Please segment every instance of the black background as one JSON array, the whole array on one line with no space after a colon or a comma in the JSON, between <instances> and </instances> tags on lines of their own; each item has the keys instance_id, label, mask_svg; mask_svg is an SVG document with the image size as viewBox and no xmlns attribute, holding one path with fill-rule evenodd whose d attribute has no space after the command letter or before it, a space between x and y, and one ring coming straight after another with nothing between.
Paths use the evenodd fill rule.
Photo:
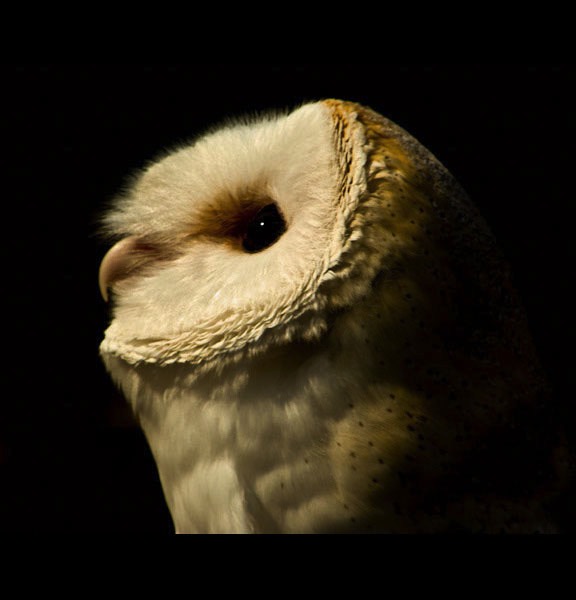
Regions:
<instances>
[{"instance_id":1,"label":"black background","mask_svg":"<svg viewBox=\"0 0 576 600\"><path fill-rule=\"evenodd\" d=\"M98 348L108 316L97 287L97 269L105 248L96 235L96 221L104 203L117 193L129 174L162 151L231 116L293 106L309 100L333 97L358 101L386 115L412 133L449 168L480 207L513 267L540 353L555 391L555 403L574 437L576 413L572 381L574 244L573 221L576 121L573 64L340 64L37 65L1 66L0 126L1 156L0 206L4 235L2 291L4 306L2 394L0 401L0 532L172 532L172 527L148 447L98 360Z\"/></svg>"}]
</instances>

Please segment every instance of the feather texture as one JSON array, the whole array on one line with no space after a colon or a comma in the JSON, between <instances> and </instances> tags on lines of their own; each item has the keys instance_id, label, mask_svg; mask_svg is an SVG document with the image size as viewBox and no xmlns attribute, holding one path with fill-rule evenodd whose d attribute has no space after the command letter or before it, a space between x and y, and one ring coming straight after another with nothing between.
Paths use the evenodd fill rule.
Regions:
<instances>
[{"instance_id":1,"label":"feather texture","mask_svg":"<svg viewBox=\"0 0 576 600\"><path fill-rule=\"evenodd\" d=\"M113 236L136 240L115 251L109 284L114 298L113 318L100 349L105 363L137 414L154 454L177 532L336 532L555 531L549 507L562 482L562 440L548 415L545 384L509 271L484 220L446 169L408 133L369 109L352 103L330 100L306 105L287 115L225 127L151 165L105 219ZM264 251L247 254L237 240L247 221L272 201L286 222L286 232Z\"/></svg>"}]
</instances>

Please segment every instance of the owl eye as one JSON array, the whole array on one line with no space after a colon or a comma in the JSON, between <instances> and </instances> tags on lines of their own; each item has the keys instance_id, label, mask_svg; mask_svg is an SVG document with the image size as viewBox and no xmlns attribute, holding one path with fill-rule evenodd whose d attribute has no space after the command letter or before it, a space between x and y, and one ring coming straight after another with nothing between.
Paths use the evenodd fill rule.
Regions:
<instances>
[{"instance_id":1,"label":"owl eye","mask_svg":"<svg viewBox=\"0 0 576 600\"><path fill-rule=\"evenodd\" d=\"M286 223L275 204L269 204L261 209L253 218L249 223L245 231L242 242L243 248L250 253L255 253L264 250L276 242L283 234L286 230Z\"/></svg>"}]
</instances>

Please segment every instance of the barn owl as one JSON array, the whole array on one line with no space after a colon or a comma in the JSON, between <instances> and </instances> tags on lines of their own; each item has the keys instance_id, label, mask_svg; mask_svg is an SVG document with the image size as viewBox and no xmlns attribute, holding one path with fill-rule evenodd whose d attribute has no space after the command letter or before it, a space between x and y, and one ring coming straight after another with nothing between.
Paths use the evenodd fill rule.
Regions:
<instances>
[{"instance_id":1,"label":"barn owl","mask_svg":"<svg viewBox=\"0 0 576 600\"><path fill-rule=\"evenodd\" d=\"M396 533L556 531L549 509L558 485L556 438L549 423L546 388L508 270L482 217L448 171L407 132L368 108L347 101L327 100L306 104L290 112L229 124L161 157L142 172L102 218L114 244L101 262L101 294L112 299L111 321L100 348L105 366L128 400L143 429L155 459L176 533Z\"/></svg>"}]
</instances>

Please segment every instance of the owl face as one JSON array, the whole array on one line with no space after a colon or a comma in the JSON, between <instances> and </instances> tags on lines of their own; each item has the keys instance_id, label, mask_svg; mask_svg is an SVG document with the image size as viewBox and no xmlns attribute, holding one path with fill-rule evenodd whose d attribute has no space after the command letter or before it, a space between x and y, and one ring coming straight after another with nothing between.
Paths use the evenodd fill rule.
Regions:
<instances>
[{"instance_id":1,"label":"owl face","mask_svg":"<svg viewBox=\"0 0 576 600\"><path fill-rule=\"evenodd\" d=\"M318 293L324 282L334 279L352 232L351 225L359 196L366 185L361 127L325 102L303 106L291 114L226 127L172 153L148 168L104 220L108 231L123 238L102 263L101 282L104 293L110 287L114 294L114 318L102 346L103 351L133 362L202 364L249 349L254 342L266 337L282 340L318 338L327 324L322 315L329 304L338 305L337 298Z\"/></svg>"}]
</instances>

